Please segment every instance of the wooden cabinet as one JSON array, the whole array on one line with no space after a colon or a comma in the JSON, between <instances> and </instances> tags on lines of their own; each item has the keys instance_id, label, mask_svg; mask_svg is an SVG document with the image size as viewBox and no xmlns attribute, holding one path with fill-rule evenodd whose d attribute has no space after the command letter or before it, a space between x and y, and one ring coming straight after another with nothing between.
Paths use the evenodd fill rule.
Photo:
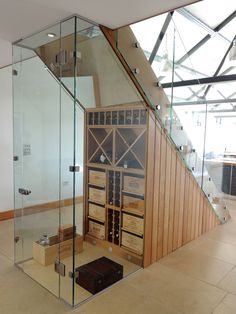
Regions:
<instances>
[{"instance_id":1,"label":"wooden cabinet","mask_svg":"<svg viewBox=\"0 0 236 314\"><path fill-rule=\"evenodd\" d=\"M87 186L86 190L87 232L90 238L93 237L95 242L102 239L106 248L109 243L113 245L124 253L137 255L142 261L143 249L144 226L145 214L145 187L146 169L147 125L148 119L146 110L140 106L129 108L122 107L109 109L92 109L87 111L86 168L87 181Z\"/></svg>"}]
</instances>

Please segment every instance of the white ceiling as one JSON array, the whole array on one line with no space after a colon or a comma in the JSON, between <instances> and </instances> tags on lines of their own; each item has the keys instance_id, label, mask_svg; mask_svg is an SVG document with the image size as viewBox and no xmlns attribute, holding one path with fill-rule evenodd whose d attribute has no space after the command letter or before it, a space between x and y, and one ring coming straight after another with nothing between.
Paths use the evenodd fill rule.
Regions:
<instances>
[{"instance_id":1,"label":"white ceiling","mask_svg":"<svg viewBox=\"0 0 236 314\"><path fill-rule=\"evenodd\" d=\"M148 0L144 1L136 0L54 0L0 0L0 38L10 41L15 41L21 38L34 33L45 27L71 15L77 14L93 21L111 28L115 28L129 24L148 17L152 16L195 2L199 0Z\"/></svg>"}]
</instances>

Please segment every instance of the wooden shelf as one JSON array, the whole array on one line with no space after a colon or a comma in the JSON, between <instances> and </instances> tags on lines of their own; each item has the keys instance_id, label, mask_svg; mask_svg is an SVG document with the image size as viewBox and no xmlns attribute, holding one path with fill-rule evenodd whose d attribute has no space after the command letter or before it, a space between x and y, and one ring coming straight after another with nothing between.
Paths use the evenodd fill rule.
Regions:
<instances>
[{"instance_id":1,"label":"wooden shelf","mask_svg":"<svg viewBox=\"0 0 236 314\"><path fill-rule=\"evenodd\" d=\"M122 193L129 194L135 196L141 197L143 199L144 198L144 194L134 193L136 192L131 192L126 190L122 190Z\"/></svg>"},{"instance_id":2,"label":"wooden shelf","mask_svg":"<svg viewBox=\"0 0 236 314\"><path fill-rule=\"evenodd\" d=\"M112 252L125 259L136 264L136 265L141 266L143 265L142 256L143 255L139 254L133 250L129 250L128 248L120 246L118 246L110 242L106 241L96 238L89 234L86 234L85 239L85 240L93 245L104 248L110 251L110 248L112 248Z\"/></svg>"},{"instance_id":3,"label":"wooden shelf","mask_svg":"<svg viewBox=\"0 0 236 314\"><path fill-rule=\"evenodd\" d=\"M134 231L134 230L122 227L121 230L125 231L129 233L133 233L131 234L136 235L142 237L143 237L143 233L141 233Z\"/></svg>"},{"instance_id":4,"label":"wooden shelf","mask_svg":"<svg viewBox=\"0 0 236 314\"><path fill-rule=\"evenodd\" d=\"M122 247L125 251L134 253L140 256L144 255L140 253L135 250L134 250L123 245L121 245L121 249Z\"/></svg>"},{"instance_id":5,"label":"wooden shelf","mask_svg":"<svg viewBox=\"0 0 236 314\"><path fill-rule=\"evenodd\" d=\"M121 211L129 214L133 214L138 216L142 218L144 217L144 213L142 213L139 211L134 209L128 208L124 208L120 209L123 210Z\"/></svg>"},{"instance_id":6,"label":"wooden shelf","mask_svg":"<svg viewBox=\"0 0 236 314\"><path fill-rule=\"evenodd\" d=\"M90 202L104 206L105 206L105 203L93 200L89 199L88 198L88 202Z\"/></svg>"},{"instance_id":7,"label":"wooden shelf","mask_svg":"<svg viewBox=\"0 0 236 314\"><path fill-rule=\"evenodd\" d=\"M88 185L93 185L91 186L99 187L105 189L105 186L103 185L96 184L92 183L88 183Z\"/></svg>"},{"instance_id":8,"label":"wooden shelf","mask_svg":"<svg viewBox=\"0 0 236 314\"><path fill-rule=\"evenodd\" d=\"M143 169L126 168L122 167L116 167L111 165L101 164L94 163L90 162L87 162L86 166L89 167L98 168L106 170L120 171L126 173L132 173L136 174L145 175L145 170Z\"/></svg>"},{"instance_id":9,"label":"wooden shelf","mask_svg":"<svg viewBox=\"0 0 236 314\"><path fill-rule=\"evenodd\" d=\"M97 221L104 224L105 222L106 221L93 216L88 216L89 219L93 219L91 220Z\"/></svg>"},{"instance_id":10,"label":"wooden shelf","mask_svg":"<svg viewBox=\"0 0 236 314\"><path fill-rule=\"evenodd\" d=\"M145 205L144 199L145 187L147 136L147 113L145 109L141 107L137 108L136 107L128 108L122 107L118 109L116 108L101 108L87 111L87 144L86 173L91 180L87 179L87 196L91 190L91 186L95 189L104 189L106 197L105 204L95 200L87 199L86 209L87 211L87 236L91 243L97 242L106 247L111 247L125 254L139 256L138 261L142 260L143 244L144 209ZM96 191L92 191L90 197L103 199L101 194ZM90 202L104 206L104 209L94 208L89 208ZM134 208L125 209L123 202L127 205L134 206ZM125 249L121 248L122 244L122 233ZM95 224L96 222L104 225L104 227ZM140 226L135 231L135 225ZM91 225L91 220L95 223ZM137 248L137 252L133 249Z\"/></svg>"},{"instance_id":11,"label":"wooden shelf","mask_svg":"<svg viewBox=\"0 0 236 314\"><path fill-rule=\"evenodd\" d=\"M115 125L87 125L87 129L94 129L99 128L97 129L101 128L99 129L109 128L109 129ZM129 128L134 125L126 124L126 125L121 124L119 125L120 124L116 125L116 127L121 128ZM141 129L145 129L146 131L146 125L144 124L142 125L135 125L133 126L138 129L140 128Z\"/></svg>"},{"instance_id":12,"label":"wooden shelf","mask_svg":"<svg viewBox=\"0 0 236 314\"><path fill-rule=\"evenodd\" d=\"M121 207L113 206L115 205L106 204L106 207L120 212L121 211Z\"/></svg>"}]
</instances>

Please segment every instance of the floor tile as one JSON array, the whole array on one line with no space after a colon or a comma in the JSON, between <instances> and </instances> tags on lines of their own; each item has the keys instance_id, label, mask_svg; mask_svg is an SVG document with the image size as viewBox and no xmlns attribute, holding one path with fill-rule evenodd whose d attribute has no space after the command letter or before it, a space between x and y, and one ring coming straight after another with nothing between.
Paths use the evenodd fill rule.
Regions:
<instances>
[{"instance_id":1,"label":"floor tile","mask_svg":"<svg viewBox=\"0 0 236 314\"><path fill-rule=\"evenodd\" d=\"M229 271L233 269L234 265L228 263L212 257L206 255L198 254L189 250L177 250L177 251L158 261L163 265L164 265L174 270L180 271L192 277L214 285L218 283Z\"/></svg>"},{"instance_id":2,"label":"floor tile","mask_svg":"<svg viewBox=\"0 0 236 314\"><path fill-rule=\"evenodd\" d=\"M223 300L216 308L213 312L213 314L235 314L236 312L236 296L231 294L228 294Z\"/></svg>"},{"instance_id":3,"label":"floor tile","mask_svg":"<svg viewBox=\"0 0 236 314\"><path fill-rule=\"evenodd\" d=\"M219 282L218 287L232 293L236 294L236 267L231 271L224 277L222 281ZM236 299L236 296L235 297ZM235 311L236 313L236 310Z\"/></svg>"},{"instance_id":4,"label":"floor tile","mask_svg":"<svg viewBox=\"0 0 236 314\"><path fill-rule=\"evenodd\" d=\"M197 254L201 254L217 258L220 260L224 261L231 264L236 265L236 245L231 244L214 240L209 238L206 236L204 236L191 243L191 248L193 252Z\"/></svg>"},{"instance_id":5,"label":"floor tile","mask_svg":"<svg viewBox=\"0 0 236 314\"><path fill-rule=\"evenodd\" d=\"M211 231L206 234L207 237L214 240L231 244L236 245L236 224L234 223L226 223L228 224L221 225Z\"/></svg>"},{"instance_id":6,"label":"floor tile","mask_svg":"<svg viewBox=\"0 0 236 314\"><path fill-rule=\"evenodd\" d=\"M0 231L0 253L3 254L12 260L14 260L14 224L13 219L11 219L9 220L1 221L0 224L1 224Z\"/></svg>"},{"instance_id":7,"label":"floor tile","mask_svg":"<svg viewBox=\"0 0 236 314\"><path fill-rule=\"evenodd\" d=\"M0 275L2 274L9 273L7 272L11 271L15 269L15 267L13 263L10 259L5 256L1 254L0 255ZM1 283L1 279L0 281Z\"/></svg>"},{"instance_id":8,"label":"floor tile","mask_svg":"<svg viewBox=\"0 0 236 314\"><path fill-rule=\"evenodd\" d=\"M1 307L0 314L44 314L46 313L55 314L69 313L70 309L69 307L61 302L40 286L20 271L20 270L16 269L14 271L7 274L1 275L0 283L0 293Z\"/></svg>"},{"instance_id":9,"label":"floor tile","mask_svg":"<svg viewBox=\"0 0 236 314\"><path fill-rule=\"evenodd\" d=\"M222 290L213 286L187 276L180 272L169 268L158 263L157 262L143 271L133 275L130 277L127 283L133 288L135 287L139 290L144 291L148 291L148 295L160 301L165 304L168 304L178 311L184 313L189 314L210 313L222 299L226 293Z\"/></svg>"},{"instance_id":10,"label":"floor tile","mask_svg":"<svg viewBox=\"0 0 236 314\"><path fill-rule=\"evenodd\" d=\"M128 285L127 286L128 280L118 284L99 296L98 298L95 298L89 302L84 304L78 309L78 313L83 314L121 314L119 313L126 314L134 313L141 314L147 313L170 314L176 314L181 313L168 304L166 304L157 299L148 296L147 292Z\"/></svg>"}]
</instances>

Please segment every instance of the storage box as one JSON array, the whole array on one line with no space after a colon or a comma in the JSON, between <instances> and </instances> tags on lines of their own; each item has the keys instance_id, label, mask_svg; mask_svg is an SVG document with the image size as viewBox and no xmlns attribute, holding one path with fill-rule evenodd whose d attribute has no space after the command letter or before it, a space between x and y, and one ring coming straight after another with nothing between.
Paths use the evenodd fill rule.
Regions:
<instances>
[{"instance_id":1,"label":"storage box","mask_svg":"<svg viewBox=\"0 0 236 314\"><path fill-rule=\"evenodd\" d=\"M138 194L144 195L145 189L145 182L144 178L135 177L133 176L129 176L125 175L124 178L124 188L123 188L125 191L133 193Z\"/></svg>"},{"instance_id":2,"label":"storage box","mask_svg":"<svg viewBox=\"0 0 236 314\"><path fill-rule=\"evenodd\" d=\"M96 202L98 202L104 204L105 204L106 196L105 190L104 190L93 188L90 187L89 190L89 200Z\"/></svg>"},{"instance_id":3,"label":"storage box","mask_svg":"<svg viewBox=\"0 0 236 314\"><path fill-rule=\"evenodd\" d=\"M139 237L128 233L124 231L122 231L122 245L140 255L144 254L143 253L143 239Z\"/></svg>"},{"instance_id":4,"label":"storage box","mask_svg":"<svg viewBox=\"0 0 236 314\"><path fill-rule=\"evenodd\" d=\"M105 238L105 226L102 224L100 224L96 222L89 220L89 234L97 238L104 240Z\"/></svg>"},{"instance_id":5,"label":"storage box","mask_svg":"<svg viewBox=\"0 0 236 314\"><path fill-rule=\"evenodd\" d=\"M78 272L78 276L76 278L76 283L93 294L95 294L100 291L104 289L123 278L123 266L105 257L102 257L98 259L82 266L76 268L76 272Z\"/></svg>"},{"instance_id":6,"label":"storage box","mask_svg":"<svg viewBox=\"0 0 236 314\"><path fill-rule=\"evenodd\" d=\"M70 239L51 246L43 246L38 243L38 242L39 241L33 242L33 258L39 263L44 266L46 266L54 263L56 259L60 258L61 259L68 257L73 255L73 239ZM83 238L82 236L77 234L75 238L75 253L77 254L83 251Z\"/></svg>"},{"instance_id":7,"label":"storage box","mask_svg":"<svg viewBox=\"0 0 236 314\"><path fill-rule=\"evenodd\" d=\"M90 203L89 204L89 216L100 220L105 222L105 214L106 212L104 207Z\"/></svg>"},{"instance_id":8,"label":"storage box","mask_svg":"<svg viewBox=\"0 0 236 314\"><path fill-rule=\"evenodd\" d=\"M49 244L50 246L56 244L60 242L59 236L57 235L53 235L55 236L50 236L49 239Z\"/></svg>"},{"instance_id":9,"label":"storage box","mask_svg":"<svg viewBox=\"0 0 236 314\"><path fill-rule=\"evenodd\" d=\"M129 196L125 195L123 195L123 208L128 211L129 209L131 213L132 212L142 215L144 214L144 208L145 204L144 200Z\"/></svg>"},{"instance_id":10,"label":"storage box","mask_svg":"<svg viewBox=\"0 0 236 314\"><path fill-rule=\"evenodd\" d=\"M144 222L143 218L141 218L127 214L123 213L122 217L122 227L126 229L131 232L137 233L143 235L144 226Z\"/></svg>"},{"instance_id":11,"label":"storage box","mask_svg":"<svg viewBox=\"0 0 236 314\"><path fill-rule=\"evenodd\" d=\"M101 171L89 170L89 183L91 184L104 186L105 188L106 184L106 173Z\"/></svg>"},{"instance_id":12,"label":"storage box","mask_svg":"<svg viewBox=\"0 0 236 314\"><path fill-rule=\"evenodd\" d=\"M65 241L73 238L73 237L76 233L76 226L72 227L74 226L71 224L64 224L66 225L61 225L58 230L58 234L60 242L61 241Z\"/></svg>"}]
</instances>

